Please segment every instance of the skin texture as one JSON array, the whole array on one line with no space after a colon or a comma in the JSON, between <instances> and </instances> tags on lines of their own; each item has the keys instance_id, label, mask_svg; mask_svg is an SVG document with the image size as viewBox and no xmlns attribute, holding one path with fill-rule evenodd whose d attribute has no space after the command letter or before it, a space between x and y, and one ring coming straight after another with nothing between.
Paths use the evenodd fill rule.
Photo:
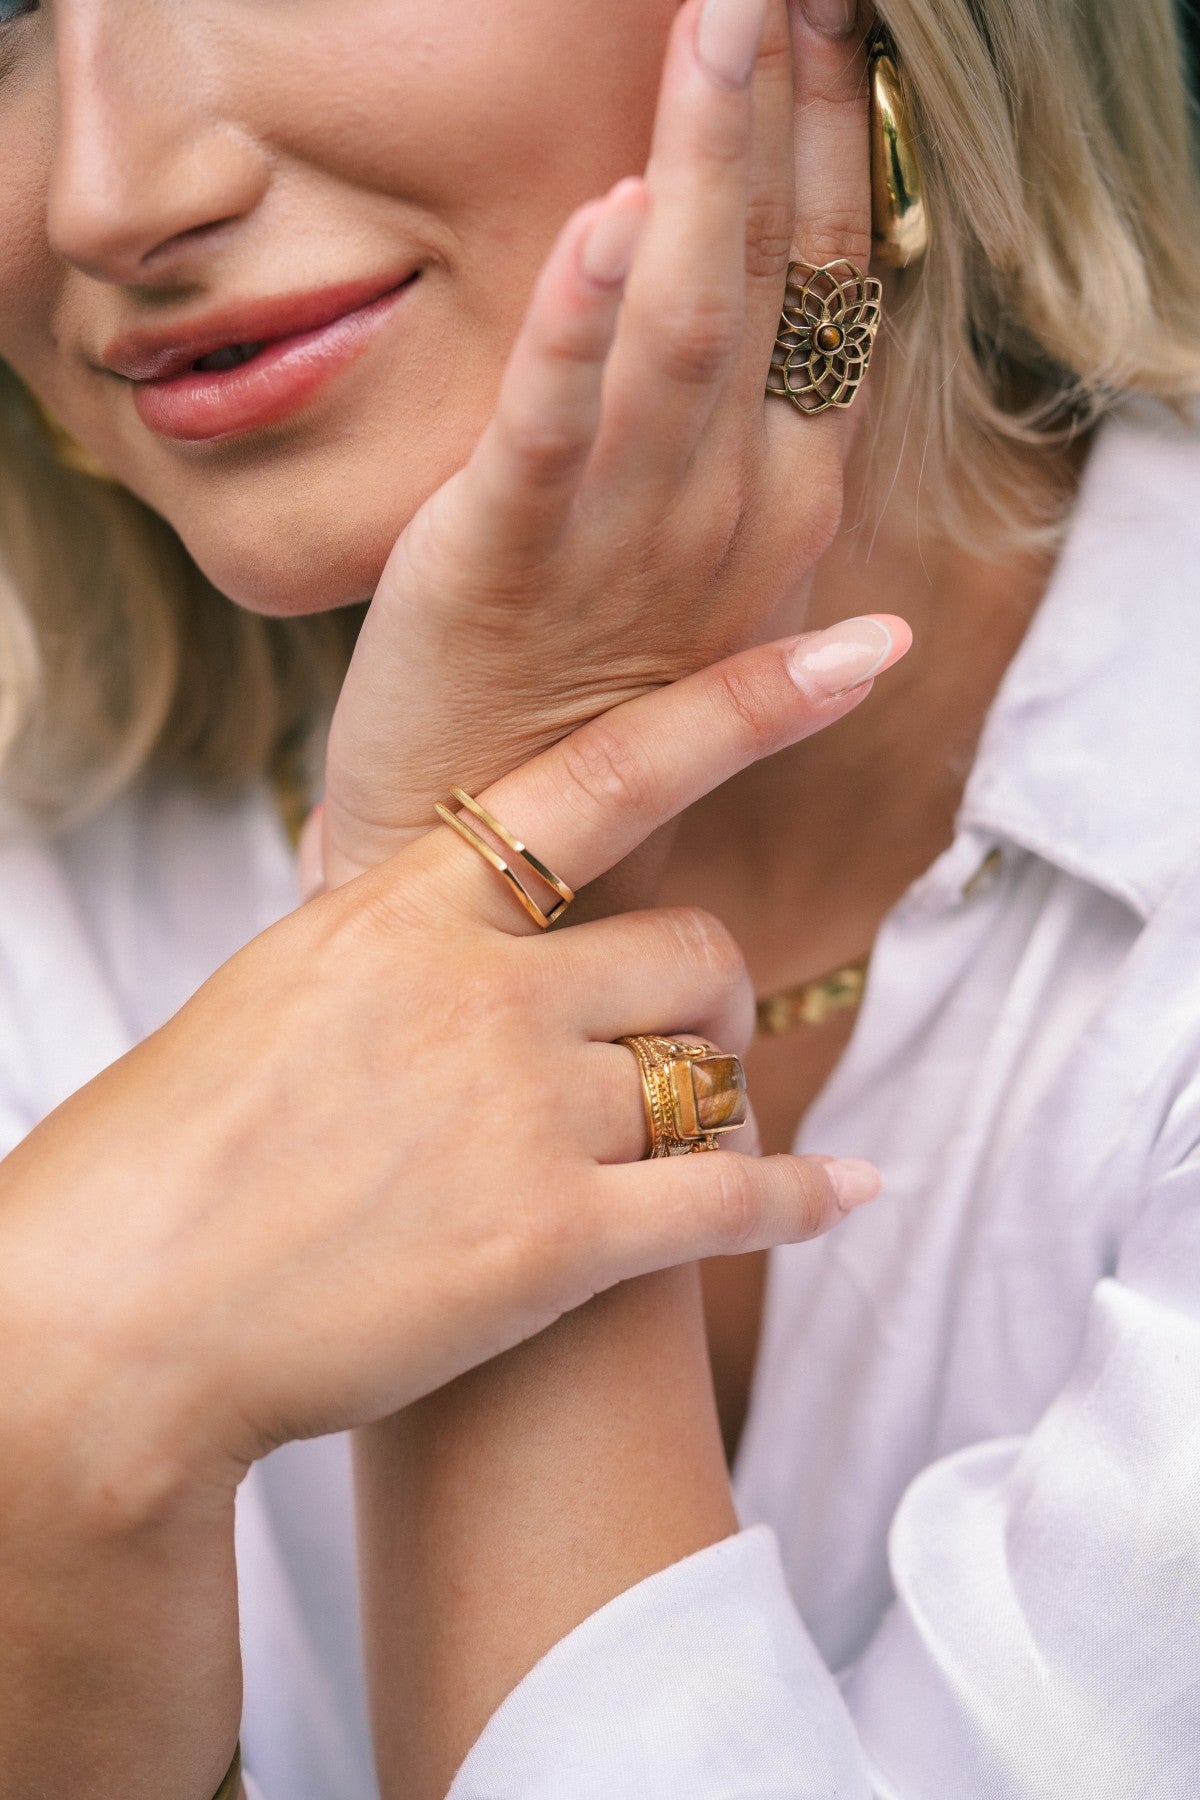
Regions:
<instances>
[{"instance_id":1,"label":"skin texture","mask_svg":"<svg viewBox=\"0 0 1200 1800\"><path fill-rule=\"evenodd\" d=\"M132 489L171 520L212 580L241 604L272 613L309 612L369 596L403 524L466 457L485 423L538 266L570 209L643 166L673 0L512 0L429 7L423 0L370 0L342 9L325 0L206 0L182 10L154 0L56 0L54 11L16 19L0 47L0 139L7 176L0 197L0 353ZM133 413L126 382L96 366L107 341L134 323L189 318L230 299L290 293L420 265L422 290L388 332L297 422L286 422L244 444L176 446L151 437Z\"/></svg>"},{"instance_id":2,"label":"skin texture","mask_svg":"<svg viewBox=\"0 0 1200 1800\"><path fill-rule=\"evenodd\" d=\"M773 2L754 87L756 141L737 145L738 103L701 87L692 52L696 4L531 0L448 8L381 0L341 13L325 0L168 6L161 0L64 0L19 20L0 43L0 350L83 442L176 526L206 571L237 601L267 612L312 611L381 591L339 714L325 854L338 880L405 844L448 776L495 779L597 713L748 640L845 615L838 593L878 594L850 539L834 545L835 581L809 572L837 526L845 432L759 400L794 216L808 254L867 256L860 48L793 21L802 84L793 157L792 52L783 0ZM544 1647L613 1592L732 1527L693 1281L685 1272L624 1288L390 1422L384 1415L455 1371L452 1357L364 1405L335 1392L301 1418L313 1372L293 1367L293 1390L238 1393L257 1427L240 1460L295 1432L360 1423L359 1484L370 1673L385 1794L435 1795L498 1699ZM412 267L423 273L402 319L300 417L242 441L180 447L144 431L124 382L95 365L112 332L149 319L186 321L216 302ZM599 421L600 485L581 509L598 527L559 556L569 508L543 532L550 448L501 405L500 465L477 447L545 251L572 207L643 165L652 142L650 226L627 292L633 327L614 352L618 406ZM765 851L763 891L777 908L799 881L813 898L804 943L786 945L790 979L825 967L828 871L845 865L845 816L890 817L906 746L967 740L1016 639L995 607L965 689L948 661L930 658L924 691L944 702L841 739L842 800L777 849L778 788L746 786L719 856L699 811L622 895L640 906L689 882L732 894L758 975L778 962L777 925L738 879L737 858ZM143 1789L202 1799L228 1748L237 1676L220 1607L197 1604L209 1701L118 1679L98 1714L108 1753L148 1715L161 1726ZM496 806L556 861L553 796L597 797L639 827L609 856L562 865L577 883L599 873L705 786L640 819L631 770L663 801L666 771L606 733L506 788ZM719 310L676 306L686 261L661 221L690 217L687 179L704 147L682 127L703 108L743 189L722 266L746 293L722 345ZM797 736L771 684L750 672L718 684L668 744L689 767L720 711L760 726L712 782ZM1035 596L1041 571L979 570L947 556L932 584L916 544L901 539L888 561L888 589L935 623L949 594ZM567 369L554 329L592 320L578 406L594 415L612 321L572 283L569 229L530 372ZM502 891L444 833L403 853L439 860L435 911L464 895L497 932L513 930ZM619 1164L636 1155L636 1094L626 1053L593 1044L616 1088L583 1116L628 1121L595 1155ZM870 932L906 878L906 854L865 858L856 922ZM76 1108L23 1190L51 1206L53 1157L85 1158L91 1140ZM946 831L948 788L932 778L902 796L922 846ZM175 1594L167 1558L141 1560L140 1620L160 1622ZM651 128L663 49L673 23L674 127L663 146ZM744 1197L724 1158L669 1178L723 1183L726 1224ZM228 1597L227 1547L206 1514L202 1553L213 1591ZM804 805L820 760L788 762L787 804ZM594 997L617 962L596 949L574 991ZM35 1778L64 1786L54 1746L36 1742ZM545 1037L507 994L507 1022L526 1046ZM570 1288L524 1316L539 1325L590 1290ZM21 1691L45 1710L47 1667L35 1663ZM200 1027L175 1066L192 1070L206 1059ZM703 1016L732 1048L739 1027L722 1012ZM531 1077L515 1098L561 1111ZM672 997L662 1029L702 1017ZM249 1364L276 1368L286 1331ZM725 277L689 247L713 294ZM696 553L694 520L718 518ZM498 1330L478 1356L522 1335ZM486 1539L473 1495L489 1494Z\"/></svg>"},{"instance_id":3,"label":"skin texture","mask_svg":"<svg viewBox=\"0 0 1200 1800\"><path fill-rule=\"evenodd\" d=\"M583 1338L640 1307L645 1332L607 1344L592 1377L604 1386L622 1363L633 1380L605 1435L621 1461L644 1447L655 1398L670 1409L676 1454L659 1462L664 1502L592 1564L589 1598L686 1552L732 1528L696 1309L683 1277L626 1283L612 1313L585 1305L601 1288L696 1257L802 1238L835 1225L852 1199L819 1159L704 1156L641 1167L642 1104L618 1033L668 1015L725 1044L744 1043L752 1010L741 954L716 921L692 909L646 912L542 936L450 832L436 832L286 918L235 956L168 1024L60 1107L0 1164L0 1360L7 1373L0 1423L0 1600L13 1628L0 1638L0 1735L5 1799L42 1791L206 1799L228 1759L240 1706L233 1553L233 1492L249 1464L282 1441L374 1424L579 1307ZM789 643L754 651L620 708L484 792L485 804L526 817L552 855L589 882L744 761L845 715L868 689L820 699L795 679ZM388 1789L452 1756L478 1702L446 1712L443 1732L399 1753L389 1731L412 1643L392 1617L407 1565L389 1552L396 1506L444 1493L437 1458L398 1493L364 1482L364 1584L374 1630L367 1657ZM641 804L581 782L601 743L650 776ZM570 1621L580 1602L575 1583L546 1583L528 1622ZM528 1651L523 1631L511 1645L484 1639L486 1680L518 1675ZM531 1439L508 1446L519 1494ZM647 1336L662 1348L646 1382L641 1371ZM755 712L730 707L730 691L757 695ZM564 1397L575 1397L580 1365L563 1373Z\"/></svg>"}]
</instances>

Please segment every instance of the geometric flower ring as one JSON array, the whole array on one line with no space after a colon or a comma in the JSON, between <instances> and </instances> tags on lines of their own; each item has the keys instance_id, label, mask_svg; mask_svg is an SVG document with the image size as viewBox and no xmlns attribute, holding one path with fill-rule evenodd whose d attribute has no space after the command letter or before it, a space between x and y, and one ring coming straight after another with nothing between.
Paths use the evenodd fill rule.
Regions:
<instances>
[{"instance_id":1,"label":"geometric flower ring","mask_svg":"<svg viewBox=\"0 0 1200 1800\"><path fill-rule=\"evenodd\" d=\"M767 378L767 393L788 399L801 413L814 414L832 407L849 407L866 373L882 315L882 285L878 279L866 276L846 259L819 267L797 262L789 265L780 325Z\"/></svg>"}]
</instances>

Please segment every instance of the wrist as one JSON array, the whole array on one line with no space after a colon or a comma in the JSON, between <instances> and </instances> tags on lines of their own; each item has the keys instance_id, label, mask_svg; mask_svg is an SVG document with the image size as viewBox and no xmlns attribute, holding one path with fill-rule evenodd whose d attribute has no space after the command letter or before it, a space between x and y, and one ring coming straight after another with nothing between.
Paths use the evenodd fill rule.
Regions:
<instances>
[{"instance_id":1,"label":"wrist","mask_svg":"<svg viewBox=\"0 0 1200 1800\"><path fill-rule=\"evenodd\" d=\"M234 1463L224 1455L219 1378L203 1343L204 1296L196 1290L188 1268L164 1266L159 1235L95 1229L95 1220L122 1220L139 1204L170 1212L166 1149L157 1130L147 1135L141 1115L109 1100L101 1139L89 1114L97 1084L91 1085L36 1129L0 1166L0 1369L0 1502L9 1516L38 1491L47 1501L47 1516L102 1535L140 1529L187 1513L197 1495L230 1499L249 1462ZM215 1170L206 1165L176 1174L203 1189L211 1184ZM135 1145L130 1153L98 1160L98 1141ZM210 1113L205 1125L211 1143L223 1135Z\"/></svg>"},{"instance_id":2,"label":"wrist","mask_svg":"<svg viewBox=\"0 0 1200 1800\"><path fill-rule=\"evenodd\" d=\"M81 1342L66 1331L58 1310L9 1304L10 1294L0 1282L0 1365L7 1371L0 1397L0 1517L9 1543L24 1535L43 1543L51 1534L65 1545L133 1539L194 1517L206 1525L231 1504L245 1465L224 1467L199 1449L214 1421L204 1419L200 1396L173 1382L152 1350L136 1358L95 1329Z\"/></svg>"}]
</instances>

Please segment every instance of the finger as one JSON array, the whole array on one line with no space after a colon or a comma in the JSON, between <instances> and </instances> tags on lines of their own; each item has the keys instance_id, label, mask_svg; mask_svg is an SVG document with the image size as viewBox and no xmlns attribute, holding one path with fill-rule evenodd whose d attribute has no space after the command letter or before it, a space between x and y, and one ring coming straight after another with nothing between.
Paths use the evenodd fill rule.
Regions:
<instances>
[{"instance_id":1,"label":"finger","mask_svg":"<svg viewBox=\"0 0 1200 1800\"><path fill-rule=\"evenodd\" d=\"M649 196L643 181L622 180L604 199L581 208L565 226L541 274L505 372L496 410L466 467L450 489L451 518L444 523L460 547L475 541L488 556L539 553L551 542L567 516L599 426L604 370L614 335L627 273L648 212Z\"/></svg>"},{"instance_id":2,"label":"finger","mask_svg":"<svg viewBox=\"0 0 1200 1800\"><path fill-rule=\"evenodd\" d=\"M682 906L635 912L585 923L555 935L546 948L552 953L544 979L551 985L564 1013L576 1021L587 1038L605 1045L619 1037L638 1034L673 1035L692 1033L740 1053L749 1043L755 1024L754 996L741 948L724 922L704 908ZM596 969L604 969L604 982L597 986Z\"/></svg>"},{"instance_id":3,"label":"finger","mask_svg":"<svg viewBox=\"0 0 1200 1800\"><path fill-rule=\"evenodd\" d=\"M585 1081L588 1100L581 1114L576 1114L576 1126L582 1131L580 1147L600 1164L627 1164L648 1158L651 1136L639 1059L627 1044L592 1045L585 1059ZM657 1032L650 1035L669 1036L673 1041L698 1043L724 1054L736 1054L718 1029L701 1033ZM721 1141L723 1147L740 1148L742 1138L749 1135L749 1126L731 1127Z\"/></svg>"},{"instance_id":4,"label":"finger","mask_svg":"<svg viewBox=\"0 0 1200 1800\"><path fill-rule=\"evenodd\" d=\"M815 1238L840 1222L850 1211L874 1198L883 1186L877 1171L867 1162L781 1155L758 1158L715 1152L599 1169L587 1195L585 1229L592 1225L610 1259L609 1282L703 1257L745 1253Z\"/></svg>"},{"instance_id":5,"label":"finger","mask_svg":"<svg viewBox=\"0 0 1200 1800\"><path fill-rule=\"evenodd\" d=\"M743 439L747 406L754 418L763 395L767 369L778 326L786 271L793 252L796 213L794 146L794 57L788 0L771 0L752 89L753 120L748 174L745 235L746 321L737 368L719 404L740 420Z\"/></svg>"},{"instance_id":6,"label":"finger","mask_svg":"<svg viewBox=\"0 0 1200 1800\"><path fill-rule=\"evenodd\" d=\"M755 1029L755 997L741 949L725 924L700 907L678 907L624 914L556 934L548 945L528 946L543 961L542 976L562 1013L594 1041L586 1046L582 1077L587 1097L579 1115L584 1123L583 1148L600 1162L634 1161L646 1153L648 1142L640 1069L632 1050L614 1040L638 1034L705 1041L735 1055L745 1052Z\"/></svg>"},{"instance_id":7,"label":"finger","mask_svg":"<svg viewBox=\"0 0 1200 1800\"><path fill-rule=\"evenodd\" d=\"M760 1130L752 1100L747 1097L747 1117L744 1129L724 1140L722 1148L732 1153L756 1158L760 1158L763 1154Z\"/></svg>"},{"instance_id":8,"label":"finger","mask_svg":"<svg viewBox=\"0 0 1200 1800\"><path fill-rule=\"evenodd\" d=\"M871 206L866 39L858 24L853 0L793 0L795 112L794 145L796 213L794 240L798 256L817 265L844 257L865 269L871 252Z\"/></svg>"},{"instance_id":9,"label":"finger","mask_svg":"<svg viewBox=\"0 0 1200 1800\"><path fill-rule=\"evenodd\" d=\"M838 720L863 700L873 679L899 659L911 644L911 633L902 619L878 614L817 633L749 650L600 715L481 795L485 807L532 848L574 890L623 860L654 831L746 766ZM446 905L515 935L537 930L496 874L449 830L422 839Z\"/></svg>"},{"instance_id":10,"label":"finger","mask_svg":"<svg viewBox=\"0 0 1200 1800\"><path fill-rule=\"evenodd\" d=\"M678 481L736 357L744 325L746 196L751 125L751 81L767 0L686 0L671 30L647 177L654 205L628 285L626 306L610 363L596 467L601 476L608 472L641 501Z\"/></svg>"},{"instance_id":11,"label":"finger","mask_svg":"<svg viewBox=\"0 0 1200 1800\"><path fill-rule=\"evenodd\" d=\"M794 155L796 212L792 260L817 266L846 259L865 272L871 253L871 202L867 54L855 0L790 0L793 32L795 106ZM817 480L822 463L838 468L858 414L838 408L799 421L792 406L768 401L765 414L768 437L776 452L777 504L793 491L801 457L805 472ZM762 324L768 363L779 324L779 310Z\"/></svg>"}]
</instances>

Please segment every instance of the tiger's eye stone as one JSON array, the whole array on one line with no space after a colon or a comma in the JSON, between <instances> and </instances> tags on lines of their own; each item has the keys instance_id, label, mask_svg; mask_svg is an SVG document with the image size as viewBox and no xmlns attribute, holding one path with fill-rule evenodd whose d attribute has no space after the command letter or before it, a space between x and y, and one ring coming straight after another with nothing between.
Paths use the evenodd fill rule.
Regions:
<instances>
[{"instance_id":1,"label":"tiger's eye stone","mask_svg":"<svg viewBox=\"0 0 1200 1800\"><path fill-rule=\"evenodd\" d=\"M827 354L832 353L840 349L843 343L843 332L836 324L827 323L818 327L814 335L814 341L818 350Z\"/></svg>"},{"instance_id":2,"label":"tiger's eye stone","mask_svg":"<svg viewBox=\"0 0 1200 1800\"><path fill-rule=\"evenodd\" d=\"M731 1055L713 1054L694 1061L690 1065L698 1122L702 1130L711 1131L731 1128L744 1123L748 1115L748 1099L744 1071L738 1058Z\"/></svg>"}]
</instances>

